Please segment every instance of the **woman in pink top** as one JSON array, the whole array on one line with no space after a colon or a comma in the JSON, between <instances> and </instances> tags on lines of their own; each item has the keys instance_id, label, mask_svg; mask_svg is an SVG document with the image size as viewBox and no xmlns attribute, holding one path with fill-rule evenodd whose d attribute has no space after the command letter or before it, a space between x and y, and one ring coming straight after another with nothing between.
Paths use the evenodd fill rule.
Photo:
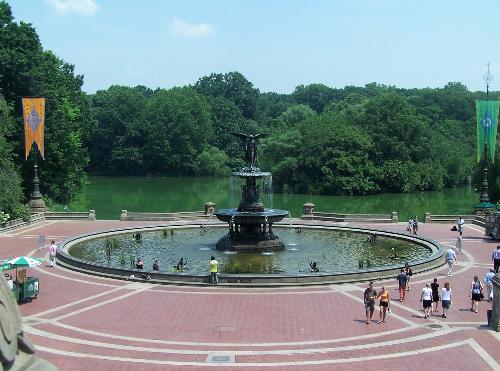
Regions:
<instances>
[{"instance_id":1,"label":"woman in pink top","mask_svg":"<svg viewBox=\"0 0 500 371\"><path fill-rule=\"evenodd\" d=\"M49 250L49 254L50 266L53 267L56 265L56 261L57 247L54 240L52 240L50 245L48 249Z\"/></svg>"}]
</instances>

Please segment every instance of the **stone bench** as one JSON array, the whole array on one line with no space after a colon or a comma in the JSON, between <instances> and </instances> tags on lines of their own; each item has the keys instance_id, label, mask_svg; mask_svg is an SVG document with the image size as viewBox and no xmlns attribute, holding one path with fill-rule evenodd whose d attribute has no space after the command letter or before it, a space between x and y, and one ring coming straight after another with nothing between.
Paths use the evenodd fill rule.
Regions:
<instances>
[{"instance_id":1,"label":"stone bench","mask_svg":"<svg viewBox=\"0 0 500 371\"><path fill-rule=\"evenodd\" d=\"M94 210L90 210L89 212L47 212L43 213L44 220L83 220L96 221L96 215Z\"/></svg>"},{"instance_id":2,"label":"stone bench","mask_svg":"<svg viewBox=\"0 0 500 371\"><path fill-rule=\"evenodd\" d=\"M460 217L460 215L436 215L428 213L425 213L425 217L424 222L427 223L446 223L457 224L458 220ZM473 224L475 220L477 217L474 215L462 215L463 220L464 219L465 223Z\"/></svg>"},{"instance_id":3,"label":"stone bench","mask_svg":"<svg viewBox=\"0 0 500 371\"><path fill-rule=\"evenodd\" d=\"M353 222L376 223L398 223L397 213L394 212L390 214L343 214L320 212L311 212L313 213L301 215L301 219L310 220L316 220L338 222Z\"/></svg>"}]
</instances>

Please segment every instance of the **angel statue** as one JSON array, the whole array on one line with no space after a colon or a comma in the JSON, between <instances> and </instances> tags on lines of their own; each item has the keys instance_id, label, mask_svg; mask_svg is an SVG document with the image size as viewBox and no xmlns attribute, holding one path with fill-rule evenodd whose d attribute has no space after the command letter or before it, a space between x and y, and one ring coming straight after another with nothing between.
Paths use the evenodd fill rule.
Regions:
<instances>
[{"instance_id":1,"label":"angel statue","mask_svg":"<svg viewBox=\"0 0 500 371\"><path fill-rule=\"evenodd\" d=\"M245 159L247 167L252 168L256 168L257 158L257 144L259 139L267 137L271 134L255 134L255 135L240 133L230 133L233 135L243 140L245 144Z\"/></svg>"}]
</instances>

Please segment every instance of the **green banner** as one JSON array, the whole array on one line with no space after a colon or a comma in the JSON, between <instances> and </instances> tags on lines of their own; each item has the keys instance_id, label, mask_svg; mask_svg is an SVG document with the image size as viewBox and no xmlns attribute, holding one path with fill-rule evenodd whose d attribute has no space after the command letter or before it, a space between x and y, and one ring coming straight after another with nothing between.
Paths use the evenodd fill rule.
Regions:
<instances>
[{"instance_id":1,"label":"green banner","mask_svg":"<svg viewBox=\"0 0 500 371\"><path fill-rule=\"evenodd\" d=\"M477 159L478 163L485 152L485 145L487 146L487 150L491 158L491 161L494 162L495 144L496 142L497 126L499 110L499 102L490 100L476 100L477 126Z\"/></svg>"}]
</instances>

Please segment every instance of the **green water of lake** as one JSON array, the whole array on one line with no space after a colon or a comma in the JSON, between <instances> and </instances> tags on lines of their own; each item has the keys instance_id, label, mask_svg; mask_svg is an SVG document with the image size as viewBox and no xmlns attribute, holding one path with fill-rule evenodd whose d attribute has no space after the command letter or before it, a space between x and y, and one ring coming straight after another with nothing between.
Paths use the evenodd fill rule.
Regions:
<instances>
[{"instance_id":1,"label":"green water of lake","mask_svg":"<svg viewBox=\"0 0 500 371\"><path fill-rule=\"evenodd\" d=\"M205 203L209 201L216 203L218 208L238 207L239 197L230 193L230 182L228 178L188 177L89 177L89 183L86 188L69 206L71 211L82 211L95 210L97 218L103 220L118 220L122 209L137 212L170 212L203 210ZM436 214L472 213L473 207L480 198L470 186L437 192L422 192L407 194L382 194L370 196L327 196L296 194L275 194L271 197L263 197L264 207L290 210L292 217L299 217L302 213L302 205L307 202L315 203L317 211L343 213L389 213L397 210L400 221L404 221L415 214L423 222L425 212Z\"/></svg>"}]
</instances>

